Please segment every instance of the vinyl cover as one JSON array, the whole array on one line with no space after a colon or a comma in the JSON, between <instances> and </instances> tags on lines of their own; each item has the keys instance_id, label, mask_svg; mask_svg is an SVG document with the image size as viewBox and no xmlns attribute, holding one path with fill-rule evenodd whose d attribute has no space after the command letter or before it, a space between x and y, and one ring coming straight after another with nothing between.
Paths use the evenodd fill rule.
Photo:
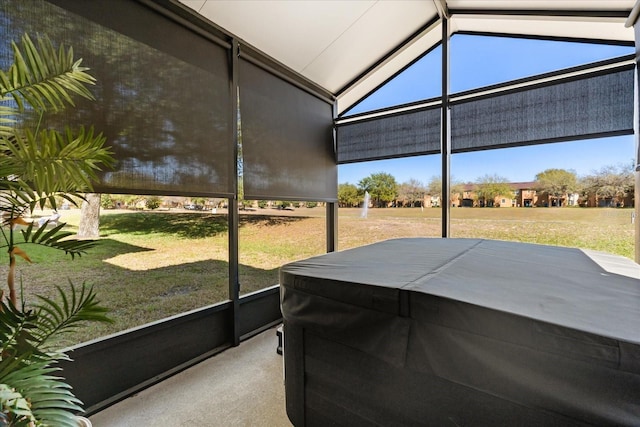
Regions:
<instances>
[{"instance_id":1,"label":"vinyl cover","mask_svg":"<svg viewBox=\"0 0 640 427\"><path fill-rule=\"evenodd\" d=\"M285 326L285 363L287 414L295 425L640 425L640 266L625 258L587 250L490 240L417 238L391 240L288 264L281 268L281 303Z\"/></svg>"}]
</instances>

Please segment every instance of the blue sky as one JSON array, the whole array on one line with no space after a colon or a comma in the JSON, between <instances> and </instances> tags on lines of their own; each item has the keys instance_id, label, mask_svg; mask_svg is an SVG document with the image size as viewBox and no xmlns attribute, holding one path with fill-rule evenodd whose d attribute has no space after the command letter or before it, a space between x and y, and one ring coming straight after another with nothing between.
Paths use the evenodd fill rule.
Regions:
<instances>
[{"instance_id":1,"label":"blue sky","mask_svg":"<svg viewBox=\"0 0 640 427\"><path fill-rule=\"evenodd\" d=\"M451 78L450 87L452 93L624 55L634 53L633 47L479 36L456 35L451 38ZM451 157L451 174L454 180L462 182L472 182L486 174L496 174L513 182L534 180L537 173L549 168L560 168L574 170L578 175L582 176L609 165L631 164L635 157L635 144L633 136L605 138L458 154ZM437 48L354 108L350 114L439 96L441 80L440 48ZM342 165L338 169L338 182L355 184L363 178L378 172L391 173L400 184L414 178L426 184L435 176L440 176L441 160L440 155L431 155L389 160Z\"/></svg>"}]
</instances>

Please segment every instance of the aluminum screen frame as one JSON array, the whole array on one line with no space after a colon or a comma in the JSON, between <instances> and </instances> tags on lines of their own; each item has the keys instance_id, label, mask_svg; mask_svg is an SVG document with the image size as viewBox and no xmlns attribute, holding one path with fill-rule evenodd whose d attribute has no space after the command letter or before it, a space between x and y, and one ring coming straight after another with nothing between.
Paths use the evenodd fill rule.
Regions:
<instances>
[{"instance_id":1,"label":"aluminum screen frame","mask_svg":"<svg viewBox=\"0 0 640 427\"><path fill-rule=\"evenodd\" d=\"M337 202L337 166L335 158L333 139L333 106L325 101L271 73L248 60L241 57L239 61L239 89L243 163L242 165L244 198L248 200L280 200Z\"/></svg>"}]
</instances>

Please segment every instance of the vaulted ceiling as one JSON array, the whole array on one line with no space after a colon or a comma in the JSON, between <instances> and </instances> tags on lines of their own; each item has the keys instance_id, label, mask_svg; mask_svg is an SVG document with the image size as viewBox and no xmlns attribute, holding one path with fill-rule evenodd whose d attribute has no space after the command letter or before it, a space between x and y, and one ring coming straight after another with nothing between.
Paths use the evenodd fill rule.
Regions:
<instances>
[{"instance_id":1,"label":"vaulted ceiling","mask_svg":"<svg viewBox=\"0 0 640 427\"><path fill-rule=\"evenodd\" d=\"M338 112L343 111L422 54L440 43L442 38L442 17L449 17L449 34L464 33L519 36L605 43L634 43L634 30L624 25L633 8L635 0L363 0L178 0L178 1L244 42L256 48L335 95L338 100Z\"/></svg>"}]
</instances>

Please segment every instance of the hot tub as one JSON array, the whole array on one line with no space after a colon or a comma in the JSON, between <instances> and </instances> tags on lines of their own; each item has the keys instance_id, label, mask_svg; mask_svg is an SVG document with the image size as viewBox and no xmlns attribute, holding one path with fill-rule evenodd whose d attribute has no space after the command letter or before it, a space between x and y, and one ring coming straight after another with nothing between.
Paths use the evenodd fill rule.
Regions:
<instances>
[{"instance_id":1,"label":"hot tub","mask_svg":"<svg viewBox=\"0 0 640 427\"><path fill-rule=\"evenodd\" d=\"M295 426L360 425L404 426L466 426L640 425L640 266L623 257L578 249L489 240L412 238L391 240L283 265L280 274L285 343L284 348L287 415Z\"/></svg>"}]
</instances>

